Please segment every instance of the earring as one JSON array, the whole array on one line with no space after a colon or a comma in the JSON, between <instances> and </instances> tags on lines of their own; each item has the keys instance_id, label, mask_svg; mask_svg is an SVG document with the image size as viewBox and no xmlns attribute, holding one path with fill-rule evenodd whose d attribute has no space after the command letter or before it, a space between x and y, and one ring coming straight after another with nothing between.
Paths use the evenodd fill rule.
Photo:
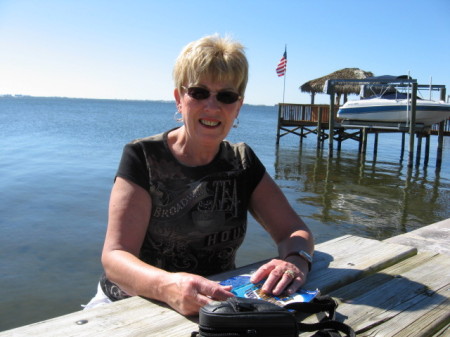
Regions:
<instances>
[{"instance_id":1,"label":"earring","mask_svg":"<svg viewBox=\"0 0 450 337\"><path fill-rule=\"evenodd\" d=\"M239 124L239 120L240 119L236 118L234 124L233 123L233 128L237 128Z\"/></svg>"},{"instance_id":2,"label":"earring","mask_svg":"<svg viewBox=\"0 0 450 337\"><path fill-rule=\"evenodd\" d=\"M182 116L182 114L177 110L174 114L174 116L173 117L176 122L181 122L183 121Z\"/></svg>"}]
</instances>

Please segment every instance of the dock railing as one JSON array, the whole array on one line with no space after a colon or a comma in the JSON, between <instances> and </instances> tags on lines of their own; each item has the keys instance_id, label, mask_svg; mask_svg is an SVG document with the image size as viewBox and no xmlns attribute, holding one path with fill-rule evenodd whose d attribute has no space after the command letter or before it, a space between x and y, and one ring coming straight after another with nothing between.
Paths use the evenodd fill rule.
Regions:
<instances>
[{"instance_id":1,"label":"dock railing","mask_svg":"<svg viewBox=\"0 0 450 337\"><path fill-rule=\"evenodd\" d=\"M278 112L277 140L277 144L279 143L279 139L285 135L290 134L294 134L301 137L300 139L305 138L307 134L312 133L317 135L318 142L327 139L327 134L324 132L328 127L330 113L330 106L326 104L321 105L317 104L303 104L281 103L280 102ZM284 130L284 134L280 132Z\"/></svg>"},{"instance_id":2,"label":"dock railing","mask_svg":"<svg viewBox=\"0 0 450 337\"><path fill-rule=\"evenodd\" d=\"M304 122L312 122L317 123L320 116L322 122L327 123L329 120L329 105L303 104L279 103L279 121L281 121L283 125L295 125L301 124Z\"/></svg>"}]
</instances>

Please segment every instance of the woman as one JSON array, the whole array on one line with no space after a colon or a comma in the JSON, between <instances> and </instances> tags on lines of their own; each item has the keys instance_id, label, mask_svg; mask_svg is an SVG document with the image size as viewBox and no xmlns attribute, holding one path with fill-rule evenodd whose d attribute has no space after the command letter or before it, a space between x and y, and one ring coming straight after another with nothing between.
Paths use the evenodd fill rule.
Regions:
<instances>
[{"instance_id":1,"label":"woman","mask_svg":"<svg viewBox=\"0 0 450 337\"><path fill-rule=\"evenodd\" d=\"M305 282L310 266L310 256L313 252L313 238L308 228L290 206L281 191L266 172L264 167L250 148L243 143L231 144L224 140L238 116L242 106L248 75L248 64L241 44L225 38L209 36L189 44L180 54L174 68L175 89L173 94L184 125L162 134L134 141L125 147L110 199L108 227L102 257L105 274L101 281L100 297L108 297L108 301L136 295L165 302L184 316L197 314L200 307L213 300L224 300L232 295L230 286L221 286L205 277L234 268L235 253L245 237L248 210L269 233L278 246L280 259L275 259L262 266L252 275L252 283L267 278L262 290L277 295L284 291L293 293Z\"/></svg>"}]
</instances>

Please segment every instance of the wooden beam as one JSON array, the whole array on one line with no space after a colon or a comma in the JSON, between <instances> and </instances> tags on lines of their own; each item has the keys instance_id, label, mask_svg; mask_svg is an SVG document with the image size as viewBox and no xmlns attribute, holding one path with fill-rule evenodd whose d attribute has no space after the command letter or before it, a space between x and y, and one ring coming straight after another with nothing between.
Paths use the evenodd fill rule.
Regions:
<instances>
[{"instance_id":1,"label":"wooden beam","mask_svg":"<svg viewBox=\"0 0 450 337\"><path fill-rule=\"evenodd\" d=\"M412 88L411 109L411 114L409 130L410 139L409 140L409 152L408 163L408 167L411 168L413 164L414 154L414 137L416 116L416 112L417 90L417 83L415 82L416 83L412 83Z\"/></svg>"},{"instance_id":2,"label":"wooden beam","mask_svg":"<svg viewBox=\"0 0 450 337\"><path fill-rule=\"evenodd\" d=\"M331 85L329 94L330 96L330 101L329 122L329 136L328 143L329 157L333 157L333 151L334 131L334 119L335 121L334 114L334 101L335 97L334 92L334 85Z\"/></svg>"}]
</instances>

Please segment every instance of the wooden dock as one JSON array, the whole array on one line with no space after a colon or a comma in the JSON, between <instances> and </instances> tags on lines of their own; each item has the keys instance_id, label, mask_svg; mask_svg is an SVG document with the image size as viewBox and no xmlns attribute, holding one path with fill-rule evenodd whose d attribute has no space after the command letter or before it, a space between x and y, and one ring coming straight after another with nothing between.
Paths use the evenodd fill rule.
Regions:
<instances>
[{"instance_id":1,"label":"wooden dock","mask_svg":"<svg viewBox=\"0 0 450 337\"><path fill-rule=\"evenodd\" d=\"M323 147L326 140L329 142L330 156L332 156L333 143L337 141L337 150L340 151L343 142L347 140L353 140L359 142L359 153L366 153L369 134L374 134L374 151L377 151L378 143L378 136L381 134L394 133L402 133L402 152L405 147L405 134L413 132L418 139L416 149L416 166L420 165L420 159L422 148L422 140L425 139L425 146L424 150L425 156L425 166L428 162L427 159L429 155L430 148L430 136L435 134L438 138L437 158L436 166L440 167L442 160L442 145L444 136L450 136L450 118L444 121L426 128L421 124L417 124L413 127L409 127L404 123L392 123L356 122L344 121L336 117L338 107L332 107L328 105L306 104L296 104L280 103L278 106L278 115L276 144L279 144L281 138L287 135L294 135L299 137L300 142L309 135L315 135L317 143L317 147ZM410 155L409 166L412 166L414 149L414 137L410 138ZM330 111L333 111L333 118L330 119Z\"/></svg>"},{"instance_id":2,"label":"wooden dock","mask_svg":"<svg viewBox=\"0 0 450 337\"><path fill-rule=\"evenodd\" d=\"M317 245L314 257L314 263L305 288L310 289L320 289L323 294L331 294L341 303L337 310L337 318L353 327L359 336L449 336L450 308L450 259L446 250L441 252L435 249L428 251L421 248L420 238L429 241L425 246L440 246L448 248L449 244L450 219L421 230L384 241L380 241L348 235ZM189 336L191 332L197 329L197 317L184 317L163 304L138 297L134 297L97 308L77 312L45 321L6 331L0 332L0 336L140 336ZM261 261L223 274L217 275L211 279L221 280L237 274L251 272L265 261ZM442 233L431 238L426 237L435 231ZM306 321L315 321L313 316Z\"/></svg>"},{"instance_id":3,"label":"wooden dock","mask_svg":"<svg viewBox=\"0 0 450 337\"><path fill-rule=\"evenodd\" d=\"M299 136L300 140L313 133L321 143L328 138L329 118L330 105L320 104L304 104L278 103L277 145L280 140L280 138L289 134ZM346 124L335 115L339 107L335 107L334 126L336 130L347 128L372 128L371 132L401 132L406 133L410 131L399 123L374 125L373 123L368 123L364 126L360 121L358 126L352 126L350 123ZM432 125L426 132L431 135L439 135L440 133L444 136L450 136L450 118L440 123ZM422 125L417 125L417 131L423 131ZM360 138L355 139L350 136L340 141L348 139L360 140Z\"/></svg>"}]
</instances>

